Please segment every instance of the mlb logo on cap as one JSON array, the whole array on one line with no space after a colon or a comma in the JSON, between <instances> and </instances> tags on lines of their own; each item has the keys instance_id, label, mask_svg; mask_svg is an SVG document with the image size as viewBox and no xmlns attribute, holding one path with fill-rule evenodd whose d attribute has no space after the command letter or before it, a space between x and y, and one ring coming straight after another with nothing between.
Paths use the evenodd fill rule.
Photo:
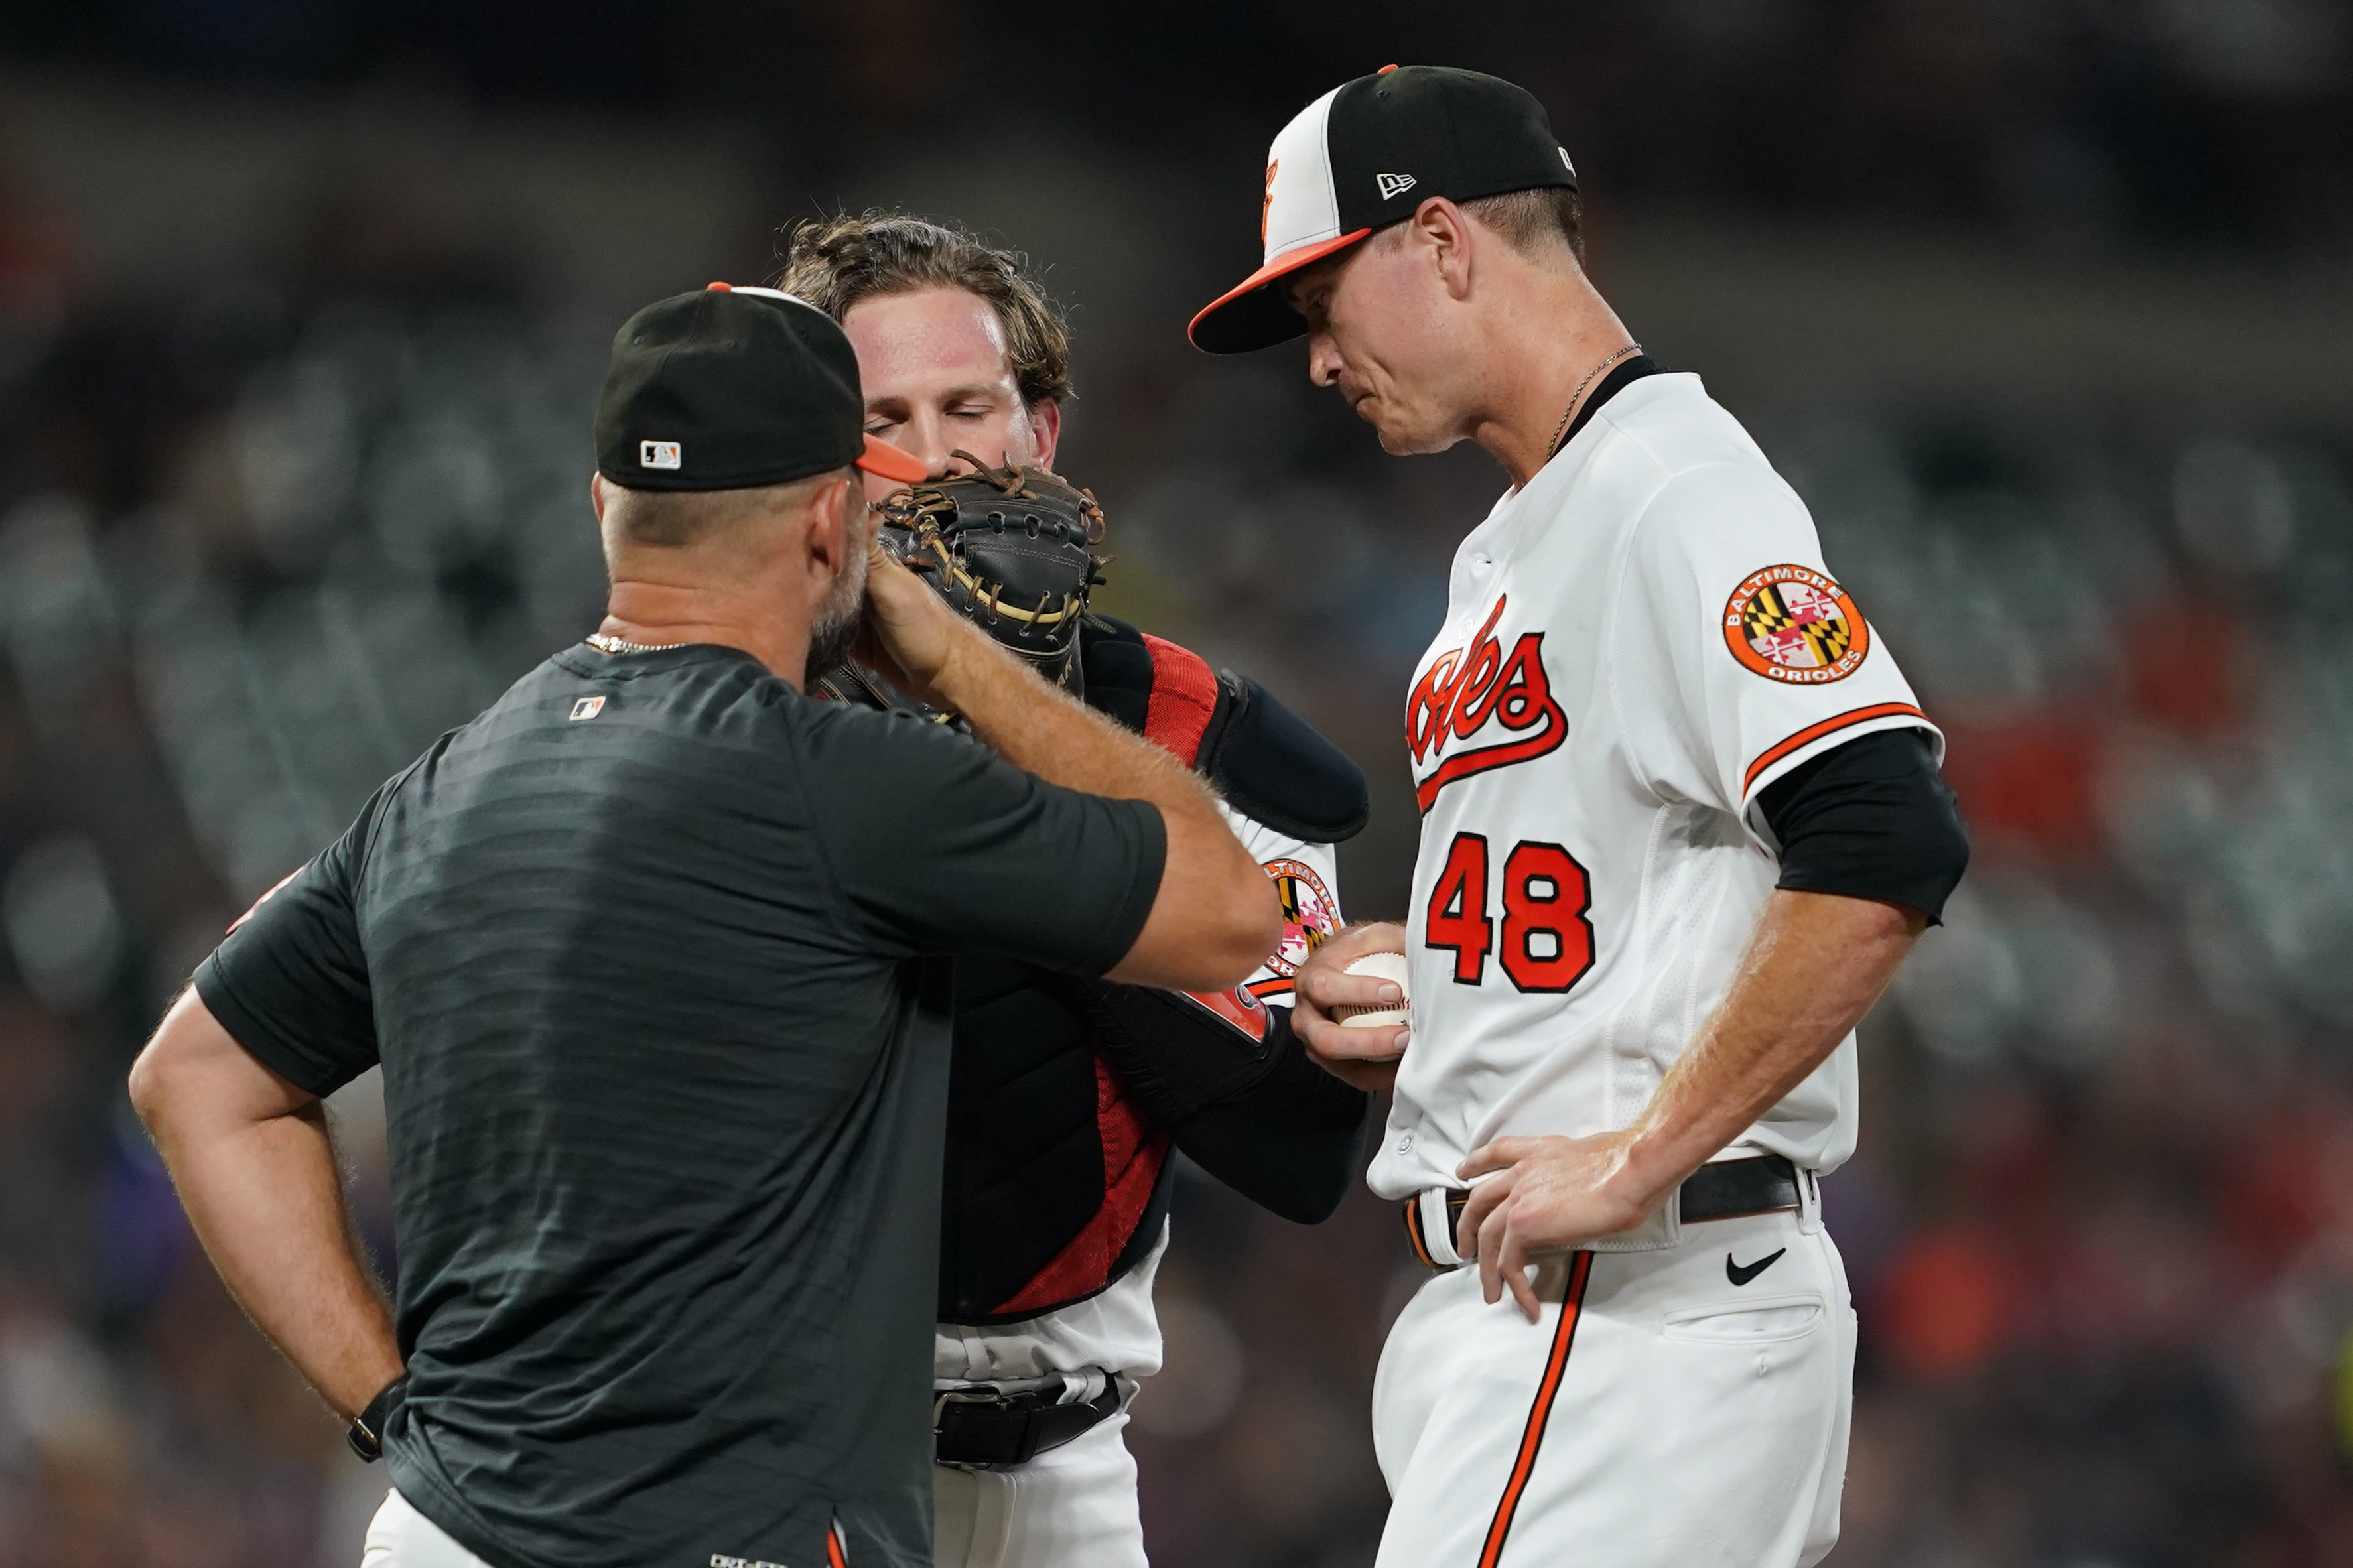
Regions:
<instances>
[{"instance_id":1,"label":"mlb logo on cap","mask_svg":"<svg viewBox=\"0 0 2353 1568\"><path fill-rule=\"evenodd\" d=\"M641 468L651 469L679 469L681 466L681 444L674 441L644 440L640 442L639 461Z\"/></svg>"},{"instance_id":2,"label":"mlb logo on cap","mask_svg":"<svg viewBox=\"0 0 2353 1568\"><path fill-rule=\"evenodd\" d=\"M1543 107L1527 91L1497 78L1450 67L1389 67L1336 88L1306 108L1277 135L1269 152L1262 209L1263 265L1198 314L1188 330L1193 343L1210 353L1244 353L1300 336L1306 328L1282 294L1280 279L1411 216L1421 202L1436 195L1461 202L1534 188L1577 186L1569 157L1554 135Z\"/></svg>"}]
</instances>

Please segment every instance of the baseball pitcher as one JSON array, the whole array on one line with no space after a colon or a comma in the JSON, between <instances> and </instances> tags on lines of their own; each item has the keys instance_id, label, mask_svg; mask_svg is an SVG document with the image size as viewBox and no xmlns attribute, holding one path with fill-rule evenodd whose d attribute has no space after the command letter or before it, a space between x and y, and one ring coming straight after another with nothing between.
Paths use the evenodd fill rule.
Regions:
<instances>
[{"instance_id":1,"label":"baseball pitcher","mask_svg":"<svg viewBox=\"0 0 2353 1568\"><path fill-rule=\"evenodd\" d=\"M871 436L908 452L930 476L912 489L871 485L885 547L921 571L959 611L1076 697L1163 746L1217 784L1231 827L1275 883L1286 921L1282 947L1240 987L1200 995L1063 980L1029 963L973 958L958 962L935 1371L935 1561L944 1568L1143 1568L1134 1465L1122 1436L1135 1381L1158 1370L1162 1352L1151 1287L1166 1239L1172 1148L1277 1215L1312 1224L1332 1213L1356 1173L1369 1097L1316 1068L1289 1027L1293 972L1339 922L1333 846L1362 827L1368 805L1356 765L1256 683L1213 668L1189 650L1088 610L1104 520L1093 499L1051 475L1070 374L1061 321L1014 256L954 228L902 215L870 214L806 224L794 235L781 286L840 320L860 360ZM890 700L853 665L821 681L848 700Z\"/></svg>"},{"instance_id":2,"label":"baseball pitcher","mask_svg":"<svg viewBox=\"0 0 2353 1568\"><path fill-rule=\"evenodd\" d=\"M1855 1026L1962 875L1968 839L1938 771L1942 744L1880 636L1825 563L1806 507L1699 379L1646 357L1583 272L1576 170L1535 99L1505 81L1462 70L1409 66L1356 79L1318 99L1276 136L1265 167L1262 267L1193 321L1198 347L1236 353L1305 335L1311 379L1337 390L1399 456L1476 441L1506 469L1511 486L1455 553L1445 622L1415 671L1405 721L1422 829L1409 919L1346 931L1302 966L1295 1028L1349 1082L1396 1089L1369 1181L1402 1206L1411 1247L1433 1271L1390 1332L1373 1392L1377 1450L1394 1499L1380 1568L1574 1563L1613 1568L1812 1564L1834 1543L1847 1447L1855 1322L1837 1248L1821 1226L1818 1184L1856 1145ZM1406 985L1347 971L1369 953L1403 952ZM1404 1002L1408 1026L1348 1027L1345 1014Z\"/></svg>"}]
</instances>

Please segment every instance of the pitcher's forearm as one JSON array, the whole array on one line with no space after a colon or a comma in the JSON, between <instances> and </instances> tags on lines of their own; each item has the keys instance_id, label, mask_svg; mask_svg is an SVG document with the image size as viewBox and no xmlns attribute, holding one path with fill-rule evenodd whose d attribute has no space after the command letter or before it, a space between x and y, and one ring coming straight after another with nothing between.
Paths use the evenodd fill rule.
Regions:
<instances>
[{"instance_id":1,"label":"pitcher's forearm","mask_svg":"<svg viewBox=\"0 0 2353 1568\"><path fill-rule=\"evenodd\" d=\"M1769 899L1729 993L1663 1079L1635 1123L1628 1148L1628 1177L1642 1189L1663 1194L1725 1147L1811 1074L1862 1019L1889 984L1926 922L1915 911L1866 900L1782 890Z\"/></svg>"}]
</instances>

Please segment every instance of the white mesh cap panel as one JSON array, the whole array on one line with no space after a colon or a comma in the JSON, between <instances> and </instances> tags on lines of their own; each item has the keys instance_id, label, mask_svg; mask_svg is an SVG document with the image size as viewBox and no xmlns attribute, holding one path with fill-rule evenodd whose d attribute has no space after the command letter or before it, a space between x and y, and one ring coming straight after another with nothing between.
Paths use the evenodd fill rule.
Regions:
<instances>
[{"instance_id":1,"label":"white mesh cap panel","mask_svg":"<svg viewBox=\"0 0 2353 1568\"><path fill-rule=\"evenodd\" d=\"M1263 260L1270 264L1282 256L1303 247L1337 237L1340 229L1329 156L1327 124L1331 106L1340 89L1335 88L1303 110L1275 138L1270 149Z\"/></svg>"}]
</instances>

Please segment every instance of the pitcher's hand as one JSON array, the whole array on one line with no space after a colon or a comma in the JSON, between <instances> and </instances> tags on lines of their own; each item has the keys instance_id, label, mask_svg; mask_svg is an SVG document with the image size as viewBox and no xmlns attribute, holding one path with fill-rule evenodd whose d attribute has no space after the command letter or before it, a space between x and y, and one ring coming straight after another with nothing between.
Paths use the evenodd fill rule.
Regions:
<instances>
[{"instance_id":1,"label":"pitcher's hand","mask_svg":"<svg viewBox=\"0 0 2353 1568\"><path fill-rule=\"evenodd\" d=\"M1404 1027L1346 1027L1332 1018L1330 1010L1340 1005L1394 1007L1405 1002L1403 990L1392 981L1345 973L1348 964L1375 952L1406 953L1404 927L1392 922L1370 922L1352 927L1323 942L1295 975L1293 1026L1312 1061L1356 1089L1370 1091L1392 1087L1398 1059L1407 1048L1410 1031Z\"/></svg>"},{"instance_id":2,"label":"pitcher's hand","mask_svg":"<svg viewBox=\"0 0 2353 1568\"><path fill-rule=\"evenodd\" d=\"M1531 1321L1538 1318L1538 1300L1526 1275L1533 1255L1568 1251L1601 1237L1621 1234L1641 1225L1673 1184L1654 1191L1635 1171L1629 1156L1635 1135L1630 1130L1581 1138L1502 1136L1473 1151L1457 1170L1462 1178L1487 1177L1472 1184L1454 1240L1458 1257L1477 1261L1485 1300L1494 1303L1507 1288Z\"/></svg>"}]
</instances>

